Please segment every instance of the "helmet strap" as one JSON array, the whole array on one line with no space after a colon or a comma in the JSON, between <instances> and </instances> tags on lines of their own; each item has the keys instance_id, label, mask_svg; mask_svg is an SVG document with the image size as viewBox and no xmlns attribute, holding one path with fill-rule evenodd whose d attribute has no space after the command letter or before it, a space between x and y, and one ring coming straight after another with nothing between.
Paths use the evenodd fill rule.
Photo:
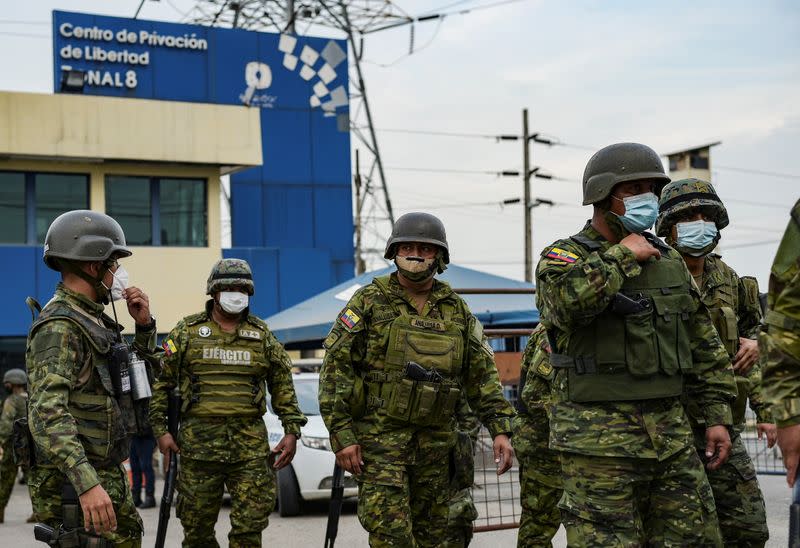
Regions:
<instances>
[{"instance_id":1,"label":"helmet strap","mask_svg":"<svg viewBox=\"0 0 800 548\"><path fill-rule=\"evenodd\" d=\"M94 288L99 301L103 304L109 304L109 298L110 292L103 282L104 277L109 270L114 261L110 259L103 261L98 272L98 276L94 277L89 274L82 268L80 262L62 259L58 259L58 263L62 271L66 270L87 282Z\"/></svg>"}]
</instances>

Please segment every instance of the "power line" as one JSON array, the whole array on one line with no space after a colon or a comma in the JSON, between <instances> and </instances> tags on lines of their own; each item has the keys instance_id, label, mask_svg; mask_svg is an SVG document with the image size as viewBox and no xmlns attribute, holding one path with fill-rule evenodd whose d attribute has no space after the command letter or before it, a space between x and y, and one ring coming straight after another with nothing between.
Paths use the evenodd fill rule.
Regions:
<instances>
[{"instance_id":1,"label":"power line","mask_svg":"<svg viewBox=\"0 0 800 548\"><path fill-rule=\"evenodd\" d=\"M740 167L717 165L712 166L716 169L719 169L747 173L768 176L782 178L800 179L800 174L792 174L768 171Z\"/></svg>"},{"instance_id":2,"label":"power line","mask_svg":"<svg viewBox=\"0 0 800 548\"><path fill-rule=\"evenodd\" d=\"M12 36L25 37L42 38L49 39L50 37L49 35L45 35L28 33L12 32L4 31L0 31L0 34L5 35Z\"/></svg>"}]
</instances>

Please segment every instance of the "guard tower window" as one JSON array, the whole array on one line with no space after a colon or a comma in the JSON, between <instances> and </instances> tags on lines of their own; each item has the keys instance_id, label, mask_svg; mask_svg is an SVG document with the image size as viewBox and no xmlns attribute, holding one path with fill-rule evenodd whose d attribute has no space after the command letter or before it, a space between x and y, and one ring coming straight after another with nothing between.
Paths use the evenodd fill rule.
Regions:
<instances>
[{"instance_id":1,"label":"guard tower window","mask_svg":"<svg viewBox=\"0 0 800 548\"><path fill-rule=\"evenodd\" d=\"M4 171L0 173L0 243L34 245L42 244L49 226L58 215L73 209L87 209L89 200L89 185L88 174L18 172Z\"/></svg>"},{"instance_id":2,"label":"guard tower window","mask_svg":"<svg viewBox=\"0 0 800 548\"><path fill-rule=\"evenodd\" d=\"M709 169L709 158L701 155L697 152L693 152L690 156L690 164L691 168L698 169Z\"/></svg>"},{"instance_id":3,"label":"guard tower window","mask_svg":"<svg viewBox=\"0 0 800 548\"><path fill-rule=\"evenodd\" d=\"M207 185L205 179L148 177L116 175L106 177L105 183L106 197L106 212L120 223L126 234L127 244L132 245L176 246L203 247L207 246Z\"/></svg>"}]
</instances>

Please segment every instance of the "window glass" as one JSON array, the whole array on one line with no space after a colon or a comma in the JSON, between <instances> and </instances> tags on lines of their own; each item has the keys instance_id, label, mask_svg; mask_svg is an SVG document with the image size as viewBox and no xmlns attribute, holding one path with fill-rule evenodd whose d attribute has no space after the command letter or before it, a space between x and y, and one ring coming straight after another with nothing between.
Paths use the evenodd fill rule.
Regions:
<instances>
[{"instance_id":1,"label":"window glass","mask_svg":"<svg viewBox=\"0 0 800 548\"><path fill-rule=\"evenodd\" d=\"M35 223L38 243L43 243L47 230L54 219L64 212L76 209L88 209L88 176L79 174L64 174L36 173L35 178L35 202L36 206Z\"/></svg>"},{"instance_id":2,"label":"window glass","mask_svg":"<svg viewBox=\"0 0 800 548\"><path fill-rule=\"evenodd\" d=\"M194 179L172 179L162 178L160 182L160 216L161 246L207 246L206 227L206 186L204 180Z\"/></svg>"},{"instance_id":3,"label":"window glass","mask_svg":"<svg viewBox=\"0 0 800 548\"><path fill-rule=\"evenodd\" d=\"M25 173L0 172L0 244L26 244Z\"/></svg>"},{"instance_id":4,"label":"window glass","mask_svg":"<svg viewBox=\"0 0 800 548\"><path fill-rule=\"evenodd\" d=\"M149 177L113 176L106 176L105 187L106 213L119 222L125 233L127 245L152 245L151 183Z\"/></svg>"}]
</instances>

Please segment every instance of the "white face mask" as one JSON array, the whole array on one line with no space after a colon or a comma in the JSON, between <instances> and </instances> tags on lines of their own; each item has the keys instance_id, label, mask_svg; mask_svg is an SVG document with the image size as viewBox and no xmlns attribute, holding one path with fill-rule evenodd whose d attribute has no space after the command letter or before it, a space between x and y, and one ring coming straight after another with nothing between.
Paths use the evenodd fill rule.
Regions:
<instances>
[{"instance_id":1,"label":"white face mask","mask_svg":"<svg viewBox=\"0 0 800 548\"><path fill-rule=\"evenodd\" d=\"M112 273L113 281L111 288L109 290L111 301L117 301L124 298L123 291L126 289L129 282L129 276L124 267L120 265L115 272Z\"/></svg>"},{"instance_id":2,"label":"white face mask","mask_svg":"<svg viewBox=\"0 0 800 548\"><path fill-rule=\"evenodd\" d=\"M236 291L222 291L219 295L219 304L224 311L231 314L237 314L243 311L249 304L249 297L247 294Z\"/></svg>"}]
</instances>

